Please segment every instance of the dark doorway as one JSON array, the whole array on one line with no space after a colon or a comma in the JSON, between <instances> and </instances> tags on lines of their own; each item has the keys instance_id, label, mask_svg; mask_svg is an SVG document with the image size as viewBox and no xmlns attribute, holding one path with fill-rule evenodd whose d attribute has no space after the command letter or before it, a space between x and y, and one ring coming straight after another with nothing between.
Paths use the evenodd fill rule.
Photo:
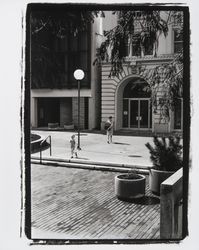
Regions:
<instances>
[{"instance_id":1,"label":"dark doorway","mask_svg":"<svg viewBox=\"0 0 199 250\"><path fill-rule=\"evenodd\" d=\"M47 127L48 125L48 123L60 123L60 102L59 98L38 98L38 127Z\"/></svg>"},{"instance_id":2,"label":"dark doorway","mask_svg":"<svg viewBox=\"0 0 199 250\"><path fill-rule=\"evenodd\" d=\"M138 78L134 78L136 79L131 80L124 89L123 98L123 126L124 128L141 129L151 129L152 121L152 114L150 102L150 97L151 93L146 91L146 89L145 89L148 85L146 81L142 79Z\"/></svg>"}]
</instances>

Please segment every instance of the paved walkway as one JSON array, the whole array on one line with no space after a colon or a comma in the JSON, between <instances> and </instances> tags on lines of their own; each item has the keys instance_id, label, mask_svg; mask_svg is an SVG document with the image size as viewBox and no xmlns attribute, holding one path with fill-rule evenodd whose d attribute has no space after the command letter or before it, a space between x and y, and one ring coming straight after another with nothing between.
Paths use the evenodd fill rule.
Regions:
<instances>
[{"instance_id":1,"label":"paved walkway","mask_svg":"<svg viewBox=\"0 0 199 250\"><path fill-rule=\"evenodd\" d=\"M84 239L124 239L159 239L159 222L160 216L159 211L160 207L159 200L151 194L148 188L148 179L147 177L146 196L138 202L126 202L118 200L114 193L114 176L118 173L62 167L47 166L36 164L31 164L31 186L32 238L37 239ZM67 141L63 133L63 143Z\"/></svg>"},{"instance_id":2,"label":"paved walkway","mask_svg":"<svg viewBox=\"0 0 199 250\"><path fill-rule=\"evenodd\" d=\"M107 139L105 134L88 133L81 133L80 140L81 151L78 152L78 161L99 162L104 162L110 164L126 164L135 166L139 166L145 168L152 166L149 153L147 147L146 149L145 143L152 142L153 138L151 137L145 137L127 136L117 135L113 136L113 144L107 144ZM57 157L63 159L70 159L70 138L73 133L64 131L32 131L32 132L40 135L44 137L44 138L51 134L52 138L52 157ZM42 154L45 156L49 156L49 150L45 150ZM34 156L39 156L39 153L35 153ZM77 142L77 135L76 140Z\"/></svg>"}]
</instances>

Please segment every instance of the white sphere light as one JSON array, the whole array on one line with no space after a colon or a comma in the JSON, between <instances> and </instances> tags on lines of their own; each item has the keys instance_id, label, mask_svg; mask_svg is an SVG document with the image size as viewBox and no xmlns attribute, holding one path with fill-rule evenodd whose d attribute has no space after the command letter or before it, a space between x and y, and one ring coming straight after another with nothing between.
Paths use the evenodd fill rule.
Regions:
<instances>
[{"instance_id":1,"label":"white sphere light","mask_svg":"<svg viewBox=\"0 0 199 250\"><path fill-rule=\"evenodd\" d=\"M77 80L82 80L84 78L84 74L85 75L83 70L79 69L78 69L74 71L74 78Z\"/></svg>"}]
</instances>

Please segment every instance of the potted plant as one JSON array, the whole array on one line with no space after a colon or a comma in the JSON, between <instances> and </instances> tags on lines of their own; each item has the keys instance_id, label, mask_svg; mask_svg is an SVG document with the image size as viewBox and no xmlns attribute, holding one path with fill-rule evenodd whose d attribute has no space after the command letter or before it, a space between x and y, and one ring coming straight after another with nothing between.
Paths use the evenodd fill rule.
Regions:
<instances>
[{"instance_id":1,"label":"potted plant","mask_svg":"<svg viewBox=\"0 0 199 250\"><path fill-rule=\"evenodd\" d=\"M153 166L149 171L149 187L152 192L158 194L159 196L160 192L160 184L175 172L182 167L182 150L183 146L180 143L180 137L170 136L169 138L161 137L159 138L155 135L153 139L154 145L153 147L150 143L146 143L145 145L149 150L150 154L150 158L153 164Z\"/></svg>"},{"instance_id":2,"label":"potted plant","mask_svg":"<svg viewBox=\"0 0 199 250\"><path fill-rule=\"evenodd\" d=\"M145 194L145 189L146 177L143 175L139 174L134 171L133 173L132 171L126 174L122 174L115 176L115 194L119 199L124 200L130 200L140 198L144 196Z\"/></svg>"}]
</instances>

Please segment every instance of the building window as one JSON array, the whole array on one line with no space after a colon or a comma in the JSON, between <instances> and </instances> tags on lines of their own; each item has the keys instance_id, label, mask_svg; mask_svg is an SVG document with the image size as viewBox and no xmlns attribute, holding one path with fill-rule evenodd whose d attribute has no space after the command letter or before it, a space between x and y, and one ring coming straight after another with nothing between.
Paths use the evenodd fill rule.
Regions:
<instances>
[{"instance_id":1,"label":"building window","mask_svg":"<svg viewBox=\"0 0 199 250\"><path fill-rule=\"evenodd\" d=\"M183 122L183 101L181 97L180 99L178 99L174 108L174 129L178 130L182 130Z\"/></svg>"},{"instance_id":2,"label":"building window","mask_svg":"<svg viewBox=\"0 0 199 250\"><path fill-rule=\"evenodd\" d=\"M132 52L132 56L139 56L140 58L141 54L141 48L139 39L137 35L136 34L132 37L131 48Z\"/></svg>"},{"instance_id":3,"label":"building window","mask_svg":"<svg viewBox=\"0 0 199 250\"><path fill-rule=\"evenodd\" d=\"M182 32L178 30L174 30L174 53L180 53L178 52L182 51L183 47L183 36Z\"/></svg>"},{"instance_id":4,"label":"building window","mask_svg":"<svg viewBox=\"0 0 199 250\"><path fill-rule=\"evenodd\" d=\"M153 48L153 44L151 44L151 41L150 41L148 36L145 37L145 41L143 45L141 43L140 33L142 30L142 28L140 22L140 18L134 22L134 34L130 35L126 40L125 47L125 55L130 57L133 56L139 57L147 55L153 55L154 50ZM138 16L138 13L137 14Z\"/></svg>"},{"instance_id":5,"label":"building window","mask_svg":"<svg viewBox=\"0 0 199 250\"><path fill-rule=\"evenodd\" d=\"M85 87L88 88L90 87L89 74L90 70L89 69L89 42L88 31L84 31L77 34L79 35L74 36L73 34L69 33L68 34L65 38L59 39L57 37L56 46L56 54L62 58L62 62L60 62L62 73L62 86L71 88L76 87L77 84L75 79L73 75L74 71L78 68L80 68L84 71L85 75L84 79L81 82L81 87Z\"/></svg>"},{"instance_id":6,"label":"building window","mask_svg":"<svg viewBox=\"0 0 199 250\"><path fill-rule=\"evenodd\" d=\"M146 55L153 55L153 44L151 44L151 43L146 41L146 44L143 48L143 54ZM148 40L150 39L145 39Z\"/></svg>"},{"instance_id":7,"label":"building window","mask_svg":"<svg viewBox=\"0 0 199 250\"><path fill-rule=\"evenodd\" d=\"M81 82L81 88L90 88L90 44L89 40L90 36L90 26L88 25L87 29L78 33L75 37L70 31L66 31L65 37L58 37L53 34L47 30L42 30L41 33L34 35L32 39L31 46L32 59L31 66L32 79L31 86L32 89L45 88L55 89L72 88L77 88L77 82L74 78L73 74L76 69L80 68L84 71L85 75L84 79Z\"/></svg>"}]
</instances>

